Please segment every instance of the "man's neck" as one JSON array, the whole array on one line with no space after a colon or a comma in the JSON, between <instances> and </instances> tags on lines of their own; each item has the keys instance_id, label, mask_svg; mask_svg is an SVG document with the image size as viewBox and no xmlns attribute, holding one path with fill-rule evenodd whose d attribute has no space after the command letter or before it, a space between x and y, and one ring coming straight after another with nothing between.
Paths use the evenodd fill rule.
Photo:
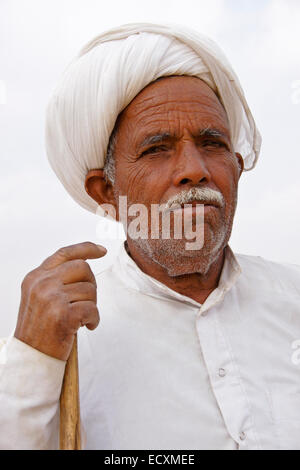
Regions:
<instances>
[{"instance_id":1,"label":"man's neck","mask_svg":"<svg viewBox=\"0 0 300 470\"><path fill-rule=\"evenodd\" d=\"M125 245L128 253L142 271L165 285L173 290L202 304L210 294L218 285L225 259L225 249L221 250L220 254L210 267L209 271L204 275L200 273L195 273L171 277L163 267L139 251L133 243L128 239Z\"/></svg>"}]
</instances>

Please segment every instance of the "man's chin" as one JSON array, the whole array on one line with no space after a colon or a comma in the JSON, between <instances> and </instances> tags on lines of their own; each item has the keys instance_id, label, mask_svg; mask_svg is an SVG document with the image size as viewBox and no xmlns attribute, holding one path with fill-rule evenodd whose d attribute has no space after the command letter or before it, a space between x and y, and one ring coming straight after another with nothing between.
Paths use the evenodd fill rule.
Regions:
<instances>
[{"instance_id":1,"label":"man's chin","mask_svg":"<svg viewBox=\"0 0 300 470\"><path fill-rule=\"evenodd\" d=\"M191 257L189 256L183 257L178 256L168 260L160 258L157 262L166 269L167 272L170 277L175 277L187 275L194 274L198 273L204 276L208 273L210 269L213 264L219 257L221 250L212 250L208 252L203 252L200 249L199 252L192 252L195 254Z\"/></svg>"},{"instance_id":2,"label":"man's chin","mask_svg":"<svg viewBox=\"0 0 300 470\"><path fill-rule=\"evenodd\" d=\"M137 245L151 261L153 261L165 269L170 277L180 276L197 273L204 275L208 272L213 263L217 260L224 247L222 241L224 240L220 240L216 243L208 242L204 242L200 249L187 249L188 240L176 240L172 239L168 240L140 240L135 240L136 247Z\"/></svg>"}]
</instances>

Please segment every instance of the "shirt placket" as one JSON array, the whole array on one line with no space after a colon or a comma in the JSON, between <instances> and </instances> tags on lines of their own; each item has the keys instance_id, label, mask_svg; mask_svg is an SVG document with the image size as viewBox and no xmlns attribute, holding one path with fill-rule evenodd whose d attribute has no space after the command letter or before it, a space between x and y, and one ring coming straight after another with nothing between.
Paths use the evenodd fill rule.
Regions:
<instances>
[{"instance_id":1,"label":"shirt placket","mask_svg":"<svg viewBox=\"0 0 300 470\"><path fill-rule=\"evenodd\" d=\"M219 288L214 293L214 298L210 299L209 305L203 304L199 310L196 319L196 327L200 345L214 395L223 418L229 435L233 438L237 445L238 449L245 450L256 450L260 449L255 433L249 406L238 368L229 344L222 330L218 316L221 311L214 311L213 305L219 303L224 294Z\"/></svg>"}]
</instances>

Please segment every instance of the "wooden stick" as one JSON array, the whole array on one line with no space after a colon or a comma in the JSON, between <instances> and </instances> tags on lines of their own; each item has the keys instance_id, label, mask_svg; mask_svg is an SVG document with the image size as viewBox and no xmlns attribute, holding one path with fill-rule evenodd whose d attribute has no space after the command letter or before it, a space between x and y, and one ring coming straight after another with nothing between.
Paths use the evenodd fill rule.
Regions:
<instances>
[{"instance_id":1,"label":"wooden stick","mask_svg":"<svg viewBox=\"0 0 300 470\"><path fill-rule=\"evenodd\" d=\"M60 399L60 450L81 450L80 424L80 414L79 391L78 363L77 340L77 334L75 337L72 349L66 365L62 388Z\"/></svg>"}]
</instances>

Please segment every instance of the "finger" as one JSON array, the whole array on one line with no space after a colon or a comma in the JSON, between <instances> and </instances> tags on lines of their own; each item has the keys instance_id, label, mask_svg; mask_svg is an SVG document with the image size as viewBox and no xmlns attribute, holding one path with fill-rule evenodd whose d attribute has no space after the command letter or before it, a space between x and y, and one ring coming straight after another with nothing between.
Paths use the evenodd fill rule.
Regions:
<instances>
[{"instance_id":1,"label":"finger","mask_svg":"<svg viewBox=\"0 0 300 470\"><path fill-rule=\"evenodd\" d=\"M78 259L86 260L87 259L94 259L99 258L104 256L107 252L106 248L100 245L90 242L85 242L61 248L52 255L45 260L40 266L44 269L52 269L68 261Z\"/></svg>"},{"instance_id":2,"label":"finger","mask_svg":"<svg viewBox=\"0 0 300 470\"><path fill-rule=\"evenodd\" d=\"M75 282L77 283L68 284L63 287L64 292L67 294L70 303L78 301L92 301L97 304L97 289L94 283L86 282Z\"/></svg>"},{"instance_id":3,"label":"finger","mask_svg":"<svg viewBox=\"0 0 300 470\"><path fill-rule=\"evenodd\" d=\"M79 282L92 282L96 287L96 280L94 275L88 263L82 260L77 259L75 260L69 261L57 267L52 273L65 284L69 284Z\"/></svg>"},{"instance_id":4,"label":"finger","mask_svg":"<svg viewBox=\"0 0 300 470\"><path fill-rule=\"evenodd\" d=\"M95 329L98 325L100 320L98 309L95 303L91 301L80 301L70 304L70 313L72 318L72 322L74 322L74 327L77 329L82 326L86 326L87 328L91 330Z\"/></svg>"}]
</instances>

